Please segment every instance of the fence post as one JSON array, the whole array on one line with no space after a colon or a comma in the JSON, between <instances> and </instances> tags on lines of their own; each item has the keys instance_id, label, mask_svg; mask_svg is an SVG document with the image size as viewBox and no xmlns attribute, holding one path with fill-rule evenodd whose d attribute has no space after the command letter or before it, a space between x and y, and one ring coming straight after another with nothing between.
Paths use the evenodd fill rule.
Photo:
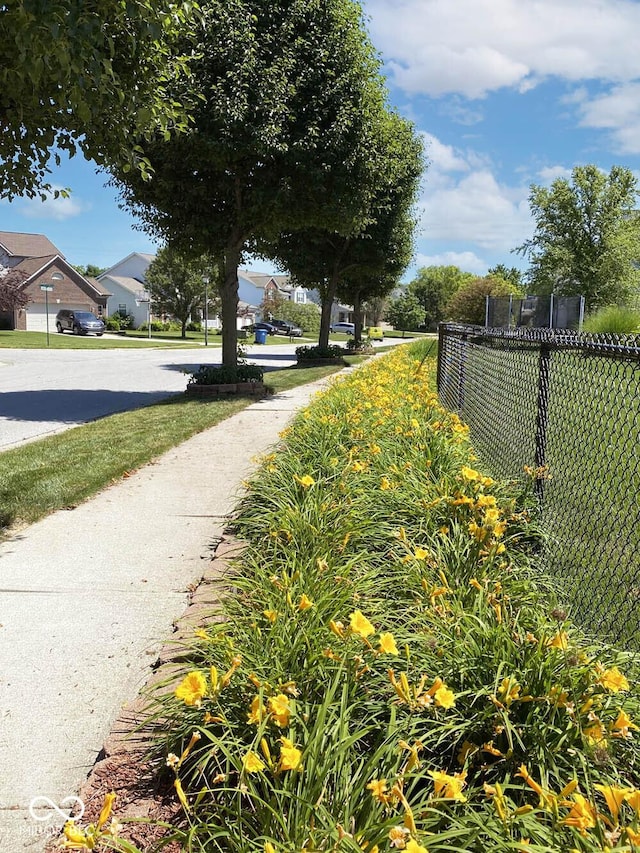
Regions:
<instances>
[{"instance_id":1,"label":"fence post","mask_svg":"<svg viewBox=\"0 0 640 853\"><path fill-rule=\"evenodd\" d=\"M441 390L442 361L445 343L445 323L438 323L438 343L437 366L436 386L438 394L440 394Z\"/></svg>"},{"instance_id":2,"label":"fence post","mask_svg":"<svg viewBox=\"0 0 640 853\"><path fill-rule=\"evenodd\" d=\"M549 391L549 379L551 348L549 342L541 342L539 358L539 364L535 442L535 468L543 468L546 464L546 447L547 439ZM545 478L537 477L535 481L535 491L539 501L542 502L544 497L544 486Z\"/></svg>"}]
</instances>

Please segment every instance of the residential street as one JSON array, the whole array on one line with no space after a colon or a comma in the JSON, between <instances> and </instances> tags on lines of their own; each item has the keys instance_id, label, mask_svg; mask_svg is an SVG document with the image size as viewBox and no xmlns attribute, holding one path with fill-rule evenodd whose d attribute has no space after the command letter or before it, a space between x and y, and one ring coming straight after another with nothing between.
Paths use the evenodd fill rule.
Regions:
<instances>
[{"instance_id":1,"label":"residential street","mask_svg":"<svg viewBox=\"0 0 640 853\"><path fill-rule=\"evenodd\" d=\"M185 349L154 348L151 344L149 349L54 350L38 349L0 349L0 451L55 433L106 415L143 406L184 390L188 382L185 374L205 363L220 364L221 347ZM271 346L251 345L246 348L249 361L263 366L266 371L295 364L295 350L300 342ZM408 342L397 338L385 340L385 344Z\"/></svg>"},{"instance_id":2,"label":"residential street","mask_svg":"<svg viewBox=\"0 0 640 853\"><path fill-rule=\"evenodd\" d=\"M184 390L187 383L185 372L196 368L203 363L220 364L221 347L191 349L152 348L148 349L54 350L38 349L20 350L0 349L0 450L4 450L106 415L143 406ZM296 343L274 346L252 346L247 348L250 360L260 364L267 370L294 364Z\"/></svg>"}]
</instances>

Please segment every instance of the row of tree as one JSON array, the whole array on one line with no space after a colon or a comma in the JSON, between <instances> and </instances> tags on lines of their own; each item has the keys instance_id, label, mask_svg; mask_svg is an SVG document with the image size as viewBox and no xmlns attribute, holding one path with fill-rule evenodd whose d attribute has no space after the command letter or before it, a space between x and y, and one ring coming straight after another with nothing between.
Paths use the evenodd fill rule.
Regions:
<instances>
[{"instance_id":1,"label":"row of tree","mask_svg":"<svg viewBox=\"0 0 640 853\"><path fill-rule=\"evenodd\" d=\"M637 209L638 180L628 168L613 166L608 175L594 165L574 167L570 178L558 178L548 187L532 184L529 199L535 225L534 235L514 250L529 259L531 267L525 272L500 264L489 270L486 276L477 277L454 266L434 266L422 268L400 296L390 302L386 318L400 329L424 328L432 330L444 319L483 324L486 296L535 295L584 296L588 310L594 311L603 306L619 303L636 303L640 294L640 213Z\"/></svg>"},{"instance_id":2,"label":"row of tree","mask_svg":"<svg viewBox=\"0 0 640 853\"><path fill-rule=\"evenodd\" d=\"M178 53L192 55L192 76L175 79L170 97L195 104L190 109L191 124L185 132L140 141L149 165L146 173L112 164L113 183L120 189L122 203L137 215L144 227L186 257L207 257L221 298L223 364L235 365L237 356L238 267L249 253L269 258L291 273L296 282L320 291L322 308L319 344L328 344L331 306L338 293L355 304L375 288L392 288L410 260L413 244L415 198L423 166L421 142L412 125L390 108L376 55L364 27L360 7L351 0L277 0L266 3L209 0L201 4L198 28L186 30Z\"/></svg>"}]
</instances>

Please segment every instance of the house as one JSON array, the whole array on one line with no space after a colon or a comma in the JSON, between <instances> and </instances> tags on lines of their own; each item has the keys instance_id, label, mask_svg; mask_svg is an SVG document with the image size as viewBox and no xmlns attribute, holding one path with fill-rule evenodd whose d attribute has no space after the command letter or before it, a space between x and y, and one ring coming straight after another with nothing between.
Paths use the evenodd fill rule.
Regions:
<instances>
[{"instance_id":1,"label":"house","mask_svg":"<svg viewBox=\"0 0 640 853\"><path fill-rule=\"evenodd\" d=\"M269 294L277 295L284 299L300 304L306 304L310 302L319 303L319 297L317 292L291 283L290 276L281 274L272 274L257 273L246 270L238 270L239 292L240 298L250 302L253 298L254 304L260 305Z\"/></svg>"},{"instance_id":2,"label":"house","mask_svg":"<svg viewBox=\"0 0 640 853\"><path fill-rule=\"evenodd\" d=\"M128 314L133 316L133 327L136 328L148 320L149 308L145 286L145 279L146 271L156 255L136 252L132 252L126 257L108 269L98 277L98 281L110 292L107 312L109 316L120 313L122 315Z\"/></svg>"},{"instance_id":3,"label":"house","mask_svg":"<svg viewBox=\"0 0 640 853\"><path fill-rule=\"evenodd\" d=\"M48 326L54 329L56 312L62 309L90 311L97 316L105 315L109 293L100 282L82 275L69 264L62 253L44 235L14 232L0 232L0 276L10 270L19 270L27 276L21 287L31 299L26 308L0 316L2 323L12 329L27 331L45 331ZM43 290L43 285L53 289Z\"/></svg>"}]
</instances>

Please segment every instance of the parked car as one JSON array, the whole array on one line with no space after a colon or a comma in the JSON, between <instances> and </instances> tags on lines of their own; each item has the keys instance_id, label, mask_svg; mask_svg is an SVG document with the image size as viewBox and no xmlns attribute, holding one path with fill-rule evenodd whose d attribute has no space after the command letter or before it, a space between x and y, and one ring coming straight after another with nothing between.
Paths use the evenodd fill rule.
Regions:
<instances>
[{"instance_id":1,"label":"parked car","mask_svg":"<svg viewBox=\"0 0 640 853\"><path fill-rule=\"evenodd\" d=\"M248 330L253 333L257 330L262 330L266 331L270 335L275 335L277 331L276 327L271 323L262 321L252 325L248 327Z\"/></svg>"},{"instance_id":2,"label":"parked car","mask_svg":"<svg viewBox=\"0 0 640 853\"><path fill-rule=\"evenodd\" d=\"M92 313L87 311L60 310L56 316L56 326L58 333L63 333L70 330L73 334L82 335L93 333L100 337L104 332L106 327L104 322Z\"/></svg>"},{"instance_id":3,"label":"parked car","mask_svg":"<svg viewBox=\"0 0 640 853\"><path fill-rule=\"evenodd\" d=\"M338 322L330 326L330 332L336 332L343 333L349 335L355 335L355 326L353 323L345 322Z\"/></svg>"},{"instance_id":4,"label":"parked car","mask_svg":"<svg viewBox=\"0 0 640 853\"><path fill-rule=\"evenodd\" d=\"M304 335L302 329L291 322L284 320L273 319L271 324L276 327L278 334L296 337Z\"/></svg>"},{"instance_id":5,"label":"parked car","mask_svg":"<svg viewBox=\"0 0 640 853\"><path fill-rule=\"evenodd\" d=\"M384 333L382 327L376 326L370 326L367 330L367 334L370 340L384 341Z\"/></svg>"}]
</instances>

